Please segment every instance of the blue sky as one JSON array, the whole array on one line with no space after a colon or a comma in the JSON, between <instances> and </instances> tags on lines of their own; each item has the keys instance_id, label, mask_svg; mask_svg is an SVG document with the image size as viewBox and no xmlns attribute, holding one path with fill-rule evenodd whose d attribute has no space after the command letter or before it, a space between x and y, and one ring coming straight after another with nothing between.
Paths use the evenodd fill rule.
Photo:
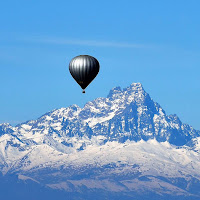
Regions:
<instances>
[{"instance_id":1,"label":"blue sky","mask_svg":"<svg viewBox=\"0 0 200 200\"><path fill-rule=\"evenodd\" d=\"M0 104L0 122L8 122L13 125L30 119L34 119L55 108L66 107L72 104L83 106L86 102L98 97L105 97L111 88L117 86L126 87L135 82L141 82L144 88L154 100L158 102L168 114L177 114L183 122L188 123L196 129L200 129L200 25L199 0L181 1L177 0L159 1L125 1L79 1L36 1L13 1L1 1L0 12L0 89L1 93ZM82 94L79 87L69 74L68 65L72 58L81 54L90 54L98 59L101 67L99 75L87 89L86 94Z\"/></svg>"}]
</instances>

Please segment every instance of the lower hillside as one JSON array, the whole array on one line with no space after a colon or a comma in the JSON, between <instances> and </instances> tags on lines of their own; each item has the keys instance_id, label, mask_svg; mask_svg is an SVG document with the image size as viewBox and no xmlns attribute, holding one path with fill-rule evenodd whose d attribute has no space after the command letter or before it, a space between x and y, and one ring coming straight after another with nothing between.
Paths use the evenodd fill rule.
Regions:
<instances>
[{"instance_id":1,"label":"lower hillside","mask_svg":"<svg viewBox=\"0 0 200 200\"><path fill-rule=\"evenodd\" d=\"M136 142L132 141L128 141L121 143L115 141L111 142L105 142L102 137L94 137L90 139L85 138L73 138L77 143L77 147L84 143L84 149L73 149L73 147L67 147L64 149L57 150L50 144L32 145L22 157L8 155L16 151L16 146L9 146L6 153L9 157L6 164L1 162L1 170L5 176L1 179L2 187L6 181L10 187L19 188L25 188L24 191L28 190L37 191L38 195L44 196L49 194L54 195L60 195L60 199L66 199L66 195L72 199L91 199L98 194L100 199L104 198L113 199L117 199L123 197L124 199L139 198L148 199L149 195L156 199L196 199L200 198L200 194L199 190L200 186L200 155L198 151L198 143L196 142L196 147L177 147L165 142L160 143L155 140L143 141Z\"/></svg>"}]
</instances>

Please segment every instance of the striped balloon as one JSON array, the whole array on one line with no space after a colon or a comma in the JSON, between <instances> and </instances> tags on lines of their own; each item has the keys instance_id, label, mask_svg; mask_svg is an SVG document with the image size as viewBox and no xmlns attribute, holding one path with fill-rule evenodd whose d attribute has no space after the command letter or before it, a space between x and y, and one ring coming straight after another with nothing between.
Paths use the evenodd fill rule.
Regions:
<instances>
[{"instance_id":1,"label":"striped balloon","mask_svg":"<svg viewBox=\"0 0 200 200\"><path fill-rule=\"evenodd\" d=\"M69 65L69 70L72 76L81 87L83 89L83 93L85 93L85 90L84 90L92 81L97 75L99 71L100 67L99 63L97 59L91 56L87 55L79 55L81 56L74 57L71 61Z\"/></svg>"}]
</instances>

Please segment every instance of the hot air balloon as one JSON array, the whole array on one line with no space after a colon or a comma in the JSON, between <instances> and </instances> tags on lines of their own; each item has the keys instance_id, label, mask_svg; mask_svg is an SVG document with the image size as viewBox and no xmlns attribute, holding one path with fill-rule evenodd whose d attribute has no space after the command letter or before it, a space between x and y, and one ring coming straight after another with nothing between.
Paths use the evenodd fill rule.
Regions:
<instances>
[{"instance_id":1,"label":"hot air balloon","mask_svg":"<svg viewBox=\"0 0 200 200\"><path fill-rule=\"evenodd\" d=\"M69 65L69 70L72 76L75 80L80 86L83 90L83 93L85 93L85 89L93 80L97 75L99 71L100 67L99 63L97 59L91 56L87 55L79 55L81 56L74 57L71 61Z\"/></svg>"}]
</instances>

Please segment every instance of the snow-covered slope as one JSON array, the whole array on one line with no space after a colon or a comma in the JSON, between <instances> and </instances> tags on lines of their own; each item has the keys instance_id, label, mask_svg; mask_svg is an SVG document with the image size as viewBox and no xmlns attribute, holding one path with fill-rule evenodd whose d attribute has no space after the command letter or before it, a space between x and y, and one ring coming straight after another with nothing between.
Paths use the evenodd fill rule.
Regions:
<instances>
[{"instance_id":1,"label":"snow-covered slope","mask_svg":"<svg viewBox=\"0 0 200 200\"><path fill-rule=\"evenodd\" d=\"M47 113L36 120L32 120L18 125L15 128L8 124L0 124L0 170L4 176L11 174L18 174L20 180L26 181L28 180L38 184L44 185L49 188L71 192L82 192L83 186L89 191L99 190L116 193L123 192L125 196L130 196L133 192L141 195L150 193L156 195L166 195L196 198L200 198L200 192L196 188L200 187L200 131L194 130L191 126L182 123L176 115L171 115L167 116L165 112L158 103L154 102L149 95L144 90L140 83L134 83L123 90L119 87L112 89L106 98L98 98L93 101L89 102L82 108L76 105L65 108L57 109Z\"/></svg>"}]
</instances>

